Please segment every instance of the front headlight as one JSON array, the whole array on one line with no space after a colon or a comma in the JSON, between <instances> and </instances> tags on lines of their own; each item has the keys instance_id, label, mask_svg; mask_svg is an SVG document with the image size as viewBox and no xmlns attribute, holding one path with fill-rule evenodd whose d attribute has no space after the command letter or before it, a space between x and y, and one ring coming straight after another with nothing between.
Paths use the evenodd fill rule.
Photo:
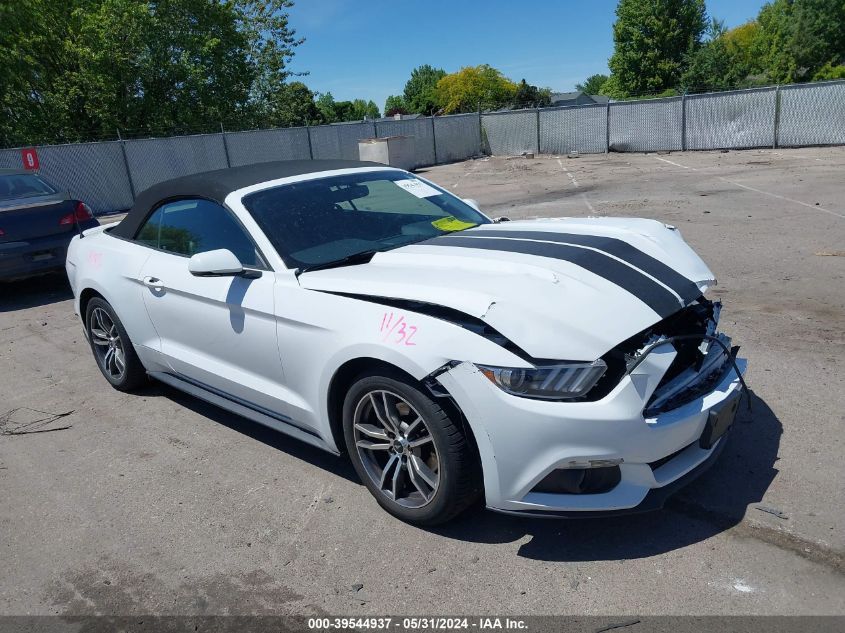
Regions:
<instances>
[{"instance_id":1,"label":"front headlight","mask_svg":"<svg viewBox=\"0 0 845 633\"><path fill-rule=\"evenodd\" d=\"M572 399L585 395L598 381L607 369L607 365L600 359L590 363L576 362L542 366L529 369L500 367L477 365L482 374L501 389L513 395L531 398L554 400Z\"/></svg>"}]
</instances>

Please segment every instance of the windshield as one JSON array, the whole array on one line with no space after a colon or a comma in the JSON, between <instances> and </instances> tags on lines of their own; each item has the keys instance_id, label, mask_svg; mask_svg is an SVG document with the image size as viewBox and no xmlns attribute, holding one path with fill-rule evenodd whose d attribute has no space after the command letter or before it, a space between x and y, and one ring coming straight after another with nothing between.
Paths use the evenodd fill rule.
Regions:
<instances>
[{"instance_id":1,"label":"windshield","mask_svg":"<svg viewBox=\"0 0 845 633\"><path fill-rule=\"evenodd\" d=\"M448 233L491 222L487 218L456 197L408 174L392 171L378 171L328 177L275 187L245 196L242 201L288 266L306 270L362 253L388 250Z\"/></svg>"},{"instance_id":2,"label":"windshield","mask_svg":"<svg viewBox=\"0 0 845 633\"><path fill-rule=\"evenodd\" d=\"M21 198L52 194L57 193L53 188L34 174L0 174L0 200Z\"/></svg>"}]
</instances>

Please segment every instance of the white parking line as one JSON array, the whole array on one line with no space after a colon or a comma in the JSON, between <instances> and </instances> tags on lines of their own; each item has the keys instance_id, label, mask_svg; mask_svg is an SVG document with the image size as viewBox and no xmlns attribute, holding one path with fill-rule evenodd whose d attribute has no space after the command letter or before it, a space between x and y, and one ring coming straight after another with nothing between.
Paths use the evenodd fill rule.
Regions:
<instances>
[{"instance_id":1,"label":"white parking line","mask_svg":"<svg viewBox=\"0 0 845 633\"><path fill-rule=\"evenodd\" d=\"M575 187L579 186L578 182L573 174L563 165L562 161L558 157L557 161L560 166L570 179L570 180Z\"/></svg>"},{"instance_id":2,"label":"white parking line","mask_svg":"<svg viewBox=\"0 0 845 633\"><path fill-rule=\"evenodd\" d=\"M582 193L581 196L583 199L590 212L594 214L597 214L596 210L590 202L586 195L587 194Z\"/></svg>"},{"instance_id":3,"label":"white parking line","mask_svg":"<svg viewBox=\"0 0 845 633\"><path fill-rule=\"evenodd\" d=\"M556 158L559 165L569 178L574 187L578 188L579 184L577 180L573 174L563 164L560 158ZM590 202L585 193L581 193L582 198L589 210L592 214L596 215L598 214L596 210Z\"/></svg>"},{"instance_id":4,"label":"white parking line","mask_svg":"<svg viewBox=\"0 0 845 633\"><path fill-rule=\"evenodd\" d=\"M674 162L667 159L662 158L658 156L654 156L657 160L688 170L697 171L697 169Z\"/></svg>"},{"instance_id":5,"label":"white parking line","mask_svg":"<svg viewBox=\"0 0 845 633\"><path fill-rule=\"evenodd\" d=\"M808 208L814 210L822 211L831 215L845 219L845 214L841 214L818 205L812 204L797 200L788 197L757 189L753 187L739 183L735 181L719 176L718 178L723 181L734 185L741 188L778 199L794 203Z\"/></svg>"},{"instance_id":6,"label":"white parking line","mask_svg":"<svg viewBox=\"0 0 845 633\"><path fill-rule=\"evenodd\" d=\"M452 186L453 189L457 187L461 180L462 180L473 172L477 169L481 161L476 161L473 161L472 167L458 177Z\"/></svg>"},{"instance_id":7,"label":"white parking line","mask_svg":"<svg viewBox=\"0 0 845 633\"><path fill-rule=\"evenodd\" d=\"M828 214L845 219L845 215L818 205L805 202L749 186L721 176L714 176L719 180L750 191L777 199L797 204L813 210L821 211ZM678 163L657 156L653 156L658 160L675 166L681 168L693 171L698 171L698 169Z\"/></svg>"}]
</instances>

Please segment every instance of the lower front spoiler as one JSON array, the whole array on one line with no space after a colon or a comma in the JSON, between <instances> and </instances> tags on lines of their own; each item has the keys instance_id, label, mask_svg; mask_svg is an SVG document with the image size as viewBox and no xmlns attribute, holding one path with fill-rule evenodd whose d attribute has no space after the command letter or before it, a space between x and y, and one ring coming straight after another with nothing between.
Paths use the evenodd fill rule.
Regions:
<instances>
[{"instance_id":1,"label":"lower front spoiler","mask_svg":"<svg viewBox=\"0 0 845 633\"><path fill-rule=\"evenodd\" d=\"M506 510L494 508L487 508L495 512L517 516L540 518L555 518L578 519L601 518L639 514L663 509L668 499L697 478L710 468L722 452L731 433L727 432L712 449L709 457L694 468L677 479L659 488L651 489L640 504L630 508L607 510L588 510L584 511L560 510L541 511L527 510Z\"/></svg>"}]
</instances>

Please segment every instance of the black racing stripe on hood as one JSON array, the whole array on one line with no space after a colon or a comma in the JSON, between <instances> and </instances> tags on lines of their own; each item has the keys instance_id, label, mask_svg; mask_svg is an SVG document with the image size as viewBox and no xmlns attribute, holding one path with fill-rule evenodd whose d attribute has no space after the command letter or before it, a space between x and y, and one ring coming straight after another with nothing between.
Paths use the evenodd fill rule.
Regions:
<instances>
[{"instance_id":1,"label":"black racing stripe on hood","mask_svg":"<svg viewBox=\"0 0 845 633\"><path fill-rule=\"evenodd\" d=\"M663 262L641 251L624 240L605 236L551 232L539 231L503 230L474 230L466 232L466 236L495 237L540 240L584 246L597 249L620 259L650 275L671 289L683 299L686 306L702 294L697 285Z\"/></svg>"},{"instance_id":2,"label":"black racing stripe on hood","mask_svg":"<svg viewBox=\"0 0 845 633\"><path fill-rule=\"evenodd\" d=\"M464 237L456 235L447 235L422 242L419 244L436 246L470 248L526 254L557 259L570 262L596 275L606 279L638 298L663 318L675 313L682 307L677 297L664 287L634 268L600 252L564 244L510 239Z\"/></svg>"}]
</instances>

